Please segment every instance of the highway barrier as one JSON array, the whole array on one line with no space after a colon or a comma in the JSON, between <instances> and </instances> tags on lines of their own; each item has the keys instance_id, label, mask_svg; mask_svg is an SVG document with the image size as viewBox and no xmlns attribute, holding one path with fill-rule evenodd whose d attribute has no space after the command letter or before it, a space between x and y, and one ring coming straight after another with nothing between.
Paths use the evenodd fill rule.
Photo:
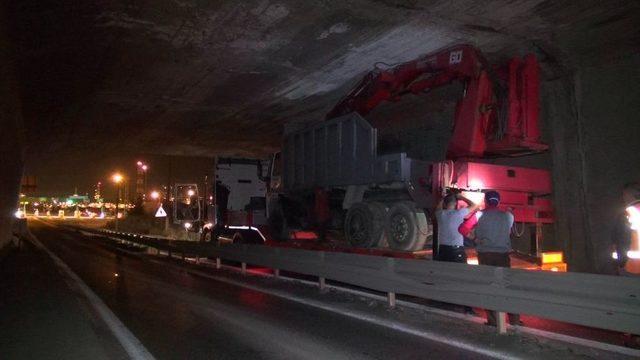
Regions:
<instances>
[{"instance_id":1,"label":"highway barrier","mask_svg":"<svg viewBox=\"0 0 640 360\"><path fill-rule=\"evenodd\" d=\"M141 235L82 228L82 230L171 253L190 257L215 259L219 269L221 260L240 262L244 273L247 264L274 269L276 274L285 271L318 277L321 289L327 279L387 293L390 306L394 306L396 294L404 294L432 300L493 310L499 313L498 332L506 332L505 313L527 314L568 323L640 335L640 277L630 277L577 273L533 271L485 266L471 266L463 264L323 251L315 251L259 245L233 244L218 246L210 243L170 240Z\"/></svg>"}]
</instances>

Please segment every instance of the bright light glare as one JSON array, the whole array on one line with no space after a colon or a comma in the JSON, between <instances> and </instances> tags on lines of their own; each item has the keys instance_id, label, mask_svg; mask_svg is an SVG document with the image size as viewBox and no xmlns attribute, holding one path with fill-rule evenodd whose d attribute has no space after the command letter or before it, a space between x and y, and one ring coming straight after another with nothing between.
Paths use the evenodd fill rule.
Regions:
<instances>
[{"instance_id":1,"label":"bright light glare","mask_svg":"<svg viewBox=\"0 0 640 360\"><path fill-rule=\"evenodd\" d=\"M484 198L484 193L477 191L465 191L461 193L463 194L462 195L470 200L476 204L481 204Z\"/></svg>"},{"instance_id":2,"label":"bright light glare","mask_svg":"<svg viewBox=\"0 0 640 360\"><path fill-rule=\"evenodd\" d=\"M148 167L147 165L142 165L142 170L145 171L149 168Z\"/></svg>"},{"instance_id":3,"label":"bright light glare","mask_svg":"<svg viewBox=\"0 0 640 360\"><path fill-rule=\"evenodd\" d=\"M192 223L188 222L185 222L183 225L186 230L190 229L192 227Z\"/></svg>"},{"instance_id":4,"label":"bright light glare","mask_svg":"<svg viewBox=\"0 0 640 360\"><path fill-rule=\"evenodd\" d=\"M117 173L115 174L113 174L112 177L113 182L118 183L119 183L123 180L123 176L121 174Z\"/></svg>"},{"instance_id":5,"label":"bright light glare","mask_svg":"<svg viewBox=\"0 0 640 360\"><path fill-rule=\"evenodd\" d=\"M187 192L188 197L189 196L193 196L195 195L195 191L193 189L189 189Z\"/></svg>"},{"instance_id":6,"label":"bright light glare","mask_svg":"<svg viewBox=\"0 0 640 360\"><path fill-rule=\"evenodd\" d=\"M626 211L628 215L628 220L630 224L632 230L640 230L640 209L637 208L639 207L634 206L630 206L626 208Z\"/></svg>"},{"instance_id":7,"label":"bright light glare","mask_svg":"<svg viewBox=\"0 0 640 360\"><path fill-rule=\"evenodd\" d=\"M206 229L211 229L213 227L213 223L207 222L209 223L204 224L203 228L204 227Z\"/></svg>"},{"instance_id":8,"label":"bright light glare","mask_svg":"<svg viewBox=\"0 0 640 360\"><path fill-rule=\"evenodd\" d=\"M468 258L467 260L467 264L472 265L479 265L478 259L476 258Z\"/></svg>"},{"instance_id":9,"label":"bright light glare","mask_svg":"<svg viewBox=\"0 0 640 360\"><path fill-rule=\"evenodd\" d=\"M18 218L23 218L23 216L24 214L22 210L17 210L14 214L15 217Z\"/></svg>"},{"instance_id":10,"label":"bright light glare","mask_svg":"<svg viewBox=\"0 0 640 360\"><path fill-rule=\"evenodd\" d=\"M141 161L137 161L137 165L140 166L144 165L143 164Z\"/></svg>"},{"instance_id":11,"label":"bright light glare","mask_svg":"<svg viewBox=\"0 0 640 360\"><path fill-rule=\"evenodd\" d=\"M561 252L543 252L542 255L542 263L545 264L558 263L563 262L563 253Z\"/></svg>"},{"instance_id":12,"label":"bright light glare","mask_svg":"<svg viewBox=\"0 0 640 360\"><path fill-rule=\"evenodd\" d=\"M161 194L157 191L152 191L150 194L151 199L155 200L159 199L160 195Z\"/></svg>"},{"instance_id":13,"label":"bright light glare","mask_svg":"<svg viewBox=\"0 0 640 360\"><path fill-rule=\"evenodd\" d=\"M484 185L482 181L477 179L473 179L469 181L468 185L470 189L475 190L482 190L484 187Z\"/></svg>"},{"instance_id":14,"label":"bright light glare","mask_svg":"<svg viewBox=\"0 0 640 360\"><path fill-rule=\"evenodd\" d=\"M627 257L630 259L640 259L640 251L628 251L627 253ZM617 252L613 252L612 254L612 258L617 260L618 259Z\"/></svg>"}]
</instances>

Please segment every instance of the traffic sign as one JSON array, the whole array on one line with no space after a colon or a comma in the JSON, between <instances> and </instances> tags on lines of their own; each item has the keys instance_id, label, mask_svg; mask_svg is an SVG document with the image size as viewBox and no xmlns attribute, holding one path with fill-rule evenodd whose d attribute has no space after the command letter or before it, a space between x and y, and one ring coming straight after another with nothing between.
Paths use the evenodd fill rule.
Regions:
<instances>
[{"instance_id":1,"label":"traffic sign","mask_svg":"<svg viewBox=\"0 0 640 360\"><path fill-rule=\"evenodd\" d=\"M155 217L166 217L167 215L165 211L162 206L161 204L157 211L155 215Z\"/></svg>"}]
</instances>

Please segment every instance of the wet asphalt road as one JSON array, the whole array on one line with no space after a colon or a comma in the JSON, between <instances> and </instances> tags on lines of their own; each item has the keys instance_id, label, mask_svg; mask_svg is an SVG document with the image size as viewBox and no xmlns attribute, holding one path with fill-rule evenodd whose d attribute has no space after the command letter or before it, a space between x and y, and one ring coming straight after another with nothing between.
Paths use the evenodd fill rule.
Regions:
<instances>
[{"instance_id":1,"label":"wet asphalt road","mask_svg":"<svg viewBox=\"0 0 640 360\"><path fill-rule=\"evenodd\" d=\"M29 226L36 237L67 264L111 309L157 359L163 359L396 359L481 358L480 355L414 336L245 288L195 276L132 256L125 255L101 245L98 240L38 222L32 221Z\"/></svg>"}]
</instances>

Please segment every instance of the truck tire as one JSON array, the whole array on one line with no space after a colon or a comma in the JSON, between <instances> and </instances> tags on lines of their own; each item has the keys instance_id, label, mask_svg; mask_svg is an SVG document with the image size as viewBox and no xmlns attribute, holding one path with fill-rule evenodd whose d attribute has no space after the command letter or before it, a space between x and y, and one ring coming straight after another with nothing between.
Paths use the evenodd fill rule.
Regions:
<instances>
[{"instance_id":1,"label":"truck tire","mask_svg":"<svg viewBox=\"0 0 640 360\"><path fill-rule=\"evenodd\" d=\"M384 226L384 206L377 203L356 203L350 207L347 213L344 226L345 235L350 244L355 247L362 247L367 248L375 246L378 244L382 236Z\"/></svg>"},{"instance_id":2,"label":"truck tire","mask_svg":"<svg viewBox=\"0 0 640 360\"><path fill-rule=\"evenodd\" d=\"M395 250L408 251L415 251L423 248L429 234L429 228L427 219L424 211L417 209L413 203L404 201L393 204L387 213L385 224L385 230L389 247Z\"/></svg>"}]
</instances>

